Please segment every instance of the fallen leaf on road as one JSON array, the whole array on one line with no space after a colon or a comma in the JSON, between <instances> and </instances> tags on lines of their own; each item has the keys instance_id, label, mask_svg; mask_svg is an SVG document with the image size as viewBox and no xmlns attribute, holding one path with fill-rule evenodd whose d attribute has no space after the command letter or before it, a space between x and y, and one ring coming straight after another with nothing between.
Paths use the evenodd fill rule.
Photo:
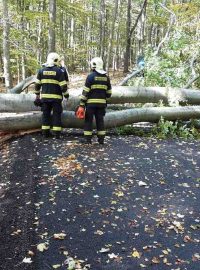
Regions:
<instances>
[{"instance_id":1,"label":"fallen leaf on road","mask_svg":"<svg viewBox=\"0 0 200 270\"><path fill-rule=\"evenodd\" d=\"M59 264L55 264L57 265L52 265L53 269L57 269L61 267L61 265Z\"/></svg>"},{"instance_id":2,"label":"fallen leaf on road","mask_svg":"<svg viewBox=\"0 0 200 270\"><path fill-rule=\"evenodd\" d=\"M160 262L159 258L155 257L153 257L152 262L155 264L159 264Z\"/></svg>"},{"instance_id":3,"label":"fallen leaf on road","mask_svg":"<svg viewBox=\"0 0 200 270\"><path fill-rule=\"evenodd\" d=\"M101 253L106 253L110 251L110 249L108 248L100 248L102 249L98 251Z\"/></svg>"},{"instance_id":4,"label":"fallen leaf on road","mask_svg":"<svg viewBox=\"0 0 200 270\"><path fill-rule=\"evenodd\" d=\"M132 253L132 257L136 258L140 258L141 257L140 253L136 250L135 249Z\"/></svg>"},{"instance_id":5,"label":"fallen leaf on road","mask_svg":"<svg viewBox=\"0 0 200 270\"><path fill-rule=\"evenodd\" d=\"M41 253L42 252L48 249L47 243L41 243L37 245L37 251L38 249Z\"/></svg>"},{"instance_id":6,"label":"fallen leaf on road","mask_svg":"<svg viewBox=\"0 0 200 270\"><path fill-rule=\"evenodd\" d=\"M54 239L62 240L65 239L66 235L65 233L60 233L58 234L54 234Z\"/></svg>"},{"instance_id":7,"label":"fallen leaf on road","mask_svg":"<svg viewBox=\"0 0 200 270\"><path fill-rule=\"evenodd\" d=\"M147 183L143 182L144 181L139 181L138 184L140 186L147 186Z\"/></svg>"},{"instance_id":8,"label":"fallen leaf on road","mask_svg":"<svg viewBox=\"0 0 200 270\"><path fill-rule=\"evenodd\" d=\"M31 259L32 258L27 258L25 257L22 262L24 263L28 263L29 264L33 262Z\"/></svg>"},{"instance_id":9,"label":"fallen leaf on road","mask_svg":"<svg viewBox=\"0 0 200 270\"><path fill-rule=\"evenodd\" d=\"M111 259L115 259L118 258L118 255L117 255L113 253L109 254L108 253L108 257Z\"/></svg>"}]
</instances>

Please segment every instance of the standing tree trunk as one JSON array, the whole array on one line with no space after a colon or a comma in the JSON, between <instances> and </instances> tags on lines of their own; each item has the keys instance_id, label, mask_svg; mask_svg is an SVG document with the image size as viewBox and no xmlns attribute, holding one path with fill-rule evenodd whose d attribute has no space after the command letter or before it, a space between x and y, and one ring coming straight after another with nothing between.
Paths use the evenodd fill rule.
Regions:
<instances>
[{"instance_id":1,"label":"standing tree trunk","mask_svg":"<svg viewBox=\"0 0 200 270\"><path fill-rule=\"evenodd\" d=\"M117 17L118 17L117 23L116 36L116 45L114 49L113 58L113 77L114 75L116 70L118 70L119 66L119 49L120 43L119 45L120 41L120 22L119 24L120 12ZM119 8L120 11L121 0L119 0L118 4Z\"/></svg>"},{"instance_id":2,"label":"standing tree trunk","mask_svg":"<svg viewBox=\"0 0 200 270\"><path fill-rule=\"evenodd\" d=\"M146 4L145 4L143 12L140 18L138 30L138 55L144 55L144 51L145 41L144 43L145 31L146 15Z\"/></svg>"},{"instance_id":3,"label":"standing tree trunk","mask_svg":"<svg viewBox=\"0 0 200 270\"><path fill-rule=\"evenodd\" d=\"M75 61L75 20L73 16L71 16L70 23L70 41L68 42L70 42L69 46L70 44L71 54L71 68L74 72L76 66ZM74 0L70 0L71 5L73 5L74 4Z\"/></svg>"},{"instance_id":4,"label":"standing tree trunk","mask_svg":"<svg viewBox=\"0 0 200 270\"><path fill-rule=\"evenodd\" d=\"M50 22L49 31L49 39L48 50L49 54L50 52L54 52L56 51L55 40L55 35L56 19L56 0L49 0L49 18Z\"/></svg>"},{"instance_id":5,"label":"standing tree trunk","mask_svg":"<svg viewBox=\"0 0 200 270\"><path fill-rule=\"evenodd\" d=\"M144 11L146 10L147 0L144 0L142 7L138 15L134 24L130 30L131 20L130 12L131 6L131 2L132 1L128 0L127 21L127 35L126 52L124 62L124 73L128 72L128 69L130 60L131 42L132 35L136 28L138 24L138 22Z\"/></svg>"},{"instance_id":6,"label":"standing tree trunk","mask_svg":"<svg viewBox=\"0 0 200 270\"><path fill-rule=\"evenodd\" d=\"M44 59L43 60L44 55L46 59L46 44L44 40L43 33L44 26L45 22L44 23L44 18L38 18L36 27L37 43L37 62L41 64ZM46 12L46 5L45 1L40 0L40 2L38 6L38 12L42 13Z\"/></svg>"},{"instance_id":7,"label":"standing tree trunk","mask_svg":"<svg viewBox=\"0 0 200 270\"><path fill-rule=\"evenodd\" d=\"M130 56L131 40L131 36L130 32L131 28L131 0L128 0L127 11L127 18L126 35L126 48L124 60L124 73L126 73L129 71L128 67L129 69Z\"/></svg>"},{"instance_id":8,"label":"standing tree trunk","mask_svg":"<svg viewBox=\"0 0 200 270\"><path fill-rule=\"evenodd\" d=\"M7 91L11 88L12 88L12 80L10 66L10 48L9 35L10 29L9 22L8 9L8 5L7 0L2 0L3 8L3 56L4 70L5 84Z\"/></svg>"},{"instance_id":9,"label":"standing tree trunk","mask_svg":"<svg viewBox=\"0 0 200 270\"><path fill-rule=\"evenodd\" d=\"M104 58L105 42L105 30L106 18L105 14L106 10L105 5L105 0L101 0L100 3L100 38L99 51L99 55L103 60Z\"/></svg>"},{"instance_id":10,"label":"standing tree trunk","mask_svg":"<svg viewBox=\"0 0 200 270\"><path fill-rule=\"evenodd\" d=\"M113 41L115 26L116 19L118 11L118 0L115 0L115 5L113 13L113 18L112 23L110 36L108 49L107 62L107 72L109 75L109 69L111 56L111 52Z\"/></svg>"}]
</instances>

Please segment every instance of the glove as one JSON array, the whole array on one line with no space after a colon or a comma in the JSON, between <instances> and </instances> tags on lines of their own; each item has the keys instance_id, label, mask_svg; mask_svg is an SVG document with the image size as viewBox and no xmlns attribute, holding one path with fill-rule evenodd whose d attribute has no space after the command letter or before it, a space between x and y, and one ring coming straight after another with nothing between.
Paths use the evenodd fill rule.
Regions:
<instances>
[{"instance_id":1,"label":"glove","mask_svg":"<svg viewBox=\"0 0 200 270\"><path fill-rule=\"evenodd\" d=\"M75 114L78 119L84 119L85 117L85 108L81 106L78 106L75 111Z\"/></svg>"},{"instance_id":2,"label":"glove","mask_svg":"<svg viewBox=\"0 0 200 270\"><path fill-rule=\"evenodd\" d=\"M34 102L34 105L38 107L42 107L42 102L40 98L36 98Z\"/></svg>"},{"instance_id":3,"label":"glove","mask_svg":"<svg viewBox=\"0 0 200 270\"><path fill-rule=\"evenodd\" d=\"M64 95L64 97L68 102L69 96L69 94L68 93Z\"/></svg>"}]
</instances>

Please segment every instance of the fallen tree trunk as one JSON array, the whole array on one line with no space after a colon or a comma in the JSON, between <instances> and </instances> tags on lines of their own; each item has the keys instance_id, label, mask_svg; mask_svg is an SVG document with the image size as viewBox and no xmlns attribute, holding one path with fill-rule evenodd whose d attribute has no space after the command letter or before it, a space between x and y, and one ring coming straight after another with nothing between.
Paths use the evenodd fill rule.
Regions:
<instances>
[{"instance_id":1,"label":"fallen tree trunk","mask_svg":"<svg viewBox=\"0 0 200 270\"><path fill-rule=\"evenodd\" d=\"M134 71L130 74L128 74L121 82L120 81L118 85L121 86L125 86L128 81L132 78L138 75L138 74L143 72L143 69L141 69L139 70Z\"/></svg>"},{"instance_id":2,"label":"fallen tree trunk","mask_svg":"<svg viewBox=\"0 0 200 270\"><path fill-rule=\"evenodd\" d=\"M105 128L111 128L121 126L138 122L158 122L161 116L168 120L175 120L179 119L182 120L186 120L200 118L200 106L189 106L187 107L157 107L141 109L141 108L137 109L121 110L123 111L113 112L107 113L105 117ZM12 114L0 114L0 130L5 131L11 131L23 129L23 130L40 128L41 122L41 112L28 112L30 113ZM68 128L83 128L84 121L77 119L72 111L65 111L62 116L63 127Z\"/></svg>"},{"instance_id":3,"label":"fallen tree trunk","mask_svg":"<svg viewBox=\"0 0 200 270\"><path fill-rule=\"evenodd\" d=\"M32 84L36 82L36 76L32 75L34 76L31 76L22 81L14 87L13 88L9 90L9 92L15 94L13 93L18 94L22 92L22 91Z\"/></svg>"},{"instance_id":4,"label":"fallen tree trunk","mask_svg":"<svg viewBox=\"0 0 200 270\"><path fill-rule=\"evenodd\" d=\"M35 94L0 94L0 112L24 112L35 111L39 111L41 110L40 107L36 107L33 102L34 102L35 98ZM64 109L72 110L75 109L78 104L79 104L80 100L78 96L74 96L70 97L69 101L64 100L63 105Z\"/></svg>"},{"instance_id":5,"label":"fallen tree trunk","mask_svg":"<svg viewBox=\"0 0 200 270\"><path fill-rule=\"evenodd\" d=\"M109 103L112 104L137 103L156 103L162 101L164 104L177 105L177 103L182 102L193 105L200 105L200 90L182 89L172 89L161 87L140 87L118 86L114 86L113 89L113 93ZM34 106L33 102L35 98L35 94L0 94L0 112L17 112L36 111L41 110ZM77 90L70 90L70 97L68 102L64 101L64 109L70 110L74 110L79 103L79 95L81 95L81 89Z\"/></svg>"}]
</instances>

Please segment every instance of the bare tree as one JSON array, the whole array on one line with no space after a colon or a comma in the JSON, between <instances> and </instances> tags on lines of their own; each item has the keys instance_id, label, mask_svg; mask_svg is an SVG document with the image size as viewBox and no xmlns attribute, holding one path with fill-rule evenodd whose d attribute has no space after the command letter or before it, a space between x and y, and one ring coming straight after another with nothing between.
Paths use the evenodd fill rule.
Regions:
<instances>
[{"instance_id":1,"label":"bare tree","mask_svg":"<svg viewBox=\"0 0 200 270\"><path fill-rule=\"evenodd\" d=\"M109 68L111 56L111 52L113 40L115 27L116 20L118 12L118 0L115 0L115 6L113 12L113 17L111 29L110 35L108 48L107 61L107 69L106 67L108 74L109 72Z\"/></svg>"},{"instance_id":2,"label":"bare tree","mask_svg":"<svg viewBox=\"0 0 200 270\"><path fill-rule=\"evenodd\" d=\"M126 46L126 50L124 62L124 71L125 73L129 71L128 70L130 59L130 55L131 41L133 33L135 30L138 24L138 22L144 11L146 10L147 0L144 0L142 7L139 13L133 26L131 28L131 12L130 14L131 6L131 0L128 0L127 13L127 35Z\"/></svg>"},{"instance_id":3,"label":"bare tree","mask_svg":"<svg viewBox=\"0 0 200 270\"><path fill-rule=\"evenodd\" d=\"M4 69L5 85L7 90L10 90L8 89L12 88L12 80L10 66L10 45L9 36L10 28L9 24L8 5L7 0L2 0L3 10L3 57Z\"/></svg>"},{"instance_id":4,"label":"bare tree","mask_svg":"<svg viewBox=\"0 0 200 270\"><path fill-rule=\"evenodd\" d=\"M56 50L55 41L55 34L56 18L56 0L49 0L49 18L50 22L49 29L49 38L48 51L50 52L54 52Z\"/></svg>"},{"instance_id":5,"label":"bare tree","mask_svg":"<svg viewBox=\"0 0 200 270\"><path fill-rule=\"evenodd\" d=\"M175 13L170 10L162 4L159 5L168 12L170 13L170 20L168 28L164 38L163 38L159 44L155 53L155 55L158 55L162 47L162 46L164 43L169 37L170 32L176 20L176 16Z\"/></svg>"},{"instance_id":6,"label":"bare tree","mask_svg":"<svg viewBox=\"0 0 200 270\"><path fill-rule=\"evenodd\" d=\"M124 59L124 73L128 72L130 70L128 70L130 58L130 54L131 40L131 36L130 32L131 28L131 0L128 0L127 11L127 16L126 33L127 33L126 36L126 49Z\"/></svg>"},{"instance_id":7,"label":"bare tree","mask_svg":"<svg viewBox=\"0 0 200 270\"><path fill-rule=\"evenodd\" d=\"M105 31L106 21L105 0L101 0L100 3L100 40L99 51L99 55L103 58L104 58L105 42Z\"/></svg>"}]
</instances>

